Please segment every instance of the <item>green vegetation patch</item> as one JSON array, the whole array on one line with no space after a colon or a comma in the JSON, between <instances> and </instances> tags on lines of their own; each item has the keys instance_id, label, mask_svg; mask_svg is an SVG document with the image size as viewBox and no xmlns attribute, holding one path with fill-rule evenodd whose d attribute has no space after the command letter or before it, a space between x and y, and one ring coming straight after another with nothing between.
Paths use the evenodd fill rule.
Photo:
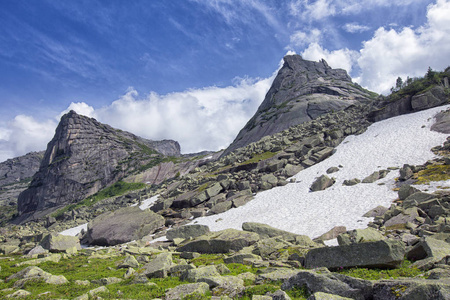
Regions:
<instances>
[{"instance_id":1,"label":"green vegetation patch","mask_svg":"<svg viewBox=\"0 0 450 300\"><path fill-rule=\"evenodd\" d=\"M410 278L424 273L416 267L411 267L412 262L405 260L399 268L395 269L376 269L360 268L356 268L346 269L339 271L339 273L353 277L368 280L376 280L393 278L394 279L404 277Z\"/></svg>"},{"instance_id":2,"label":"green vegetation patch","mask_svg":"<svg viewBox=\"0 0 450 300\"><path fill-rule=\"evenodd\" d=\"M147 186L143 183L129 183L122 181L118 181L112 185L103 189L97 193L77 203L68 205L51 215L57 218L61 216L66 212L84 206L88 207L102 200L113 197L122 195L130 191L141 189Z\"/></svg>"},{"instance_id":3,"label":"green vegetation patch","mask_svg":"<svg viewBox=\"0 0 450 300\"><path fill-rule=\"evenodd\" d=\"M417 175L418 175L417 180L418 178L417 184L424 184L428 183L432 181L442 181L450 179L450 165L428 165L425 170L419 171Z\"/></svg>"},{"instance_id":4,"label":"green vegetation patch","mask_svg":"<svg viewBox=\"0 0 450 300\"><path fill-rule=\"evenodd\" d=\"M266 152L254 155L252 158L238 165L244 165L253 163L257 163L257 162L271 158L277 154L276 152L272 152L268 151Z\"/></svg>"},{"instance_id":5,"label":"green vegetation patch","mask_svg":"<svg viewBox=\"0 0 450 300\"><path fill-rule=\"evenodd\" d=\"M223 263L223 258L225 257L221 254L202 254L201 256L193 259L191 261L195 266L208 265L217 265Z\"/></svg>"}]
</instances>

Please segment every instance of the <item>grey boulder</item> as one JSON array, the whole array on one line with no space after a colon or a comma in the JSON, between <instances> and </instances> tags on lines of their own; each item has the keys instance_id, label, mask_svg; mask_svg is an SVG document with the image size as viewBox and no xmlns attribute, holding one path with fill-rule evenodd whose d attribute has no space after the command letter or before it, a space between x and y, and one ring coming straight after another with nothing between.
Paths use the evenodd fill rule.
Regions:
<instances>
[{"instance_id":1,"label":"grey boulder","mask_svg":"<svg viewBox=\"0 0 450 300\"><path fill-rule=\"evenodd\" d=\"M141 210L138 206L119 209L113 212L107 212L97 217L88 224L87 237L88 243L92 245L106 246L110 246L124 243L139 239L154 232L160 227L164 225L164 218L148 209L146 210Z\"/></svg>"}]
</instances>

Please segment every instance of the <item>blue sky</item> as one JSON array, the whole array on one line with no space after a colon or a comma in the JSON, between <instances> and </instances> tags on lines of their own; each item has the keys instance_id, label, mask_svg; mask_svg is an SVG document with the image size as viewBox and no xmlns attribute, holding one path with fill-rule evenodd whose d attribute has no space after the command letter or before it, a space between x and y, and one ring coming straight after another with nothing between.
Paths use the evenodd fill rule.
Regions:
<instances>
[{"instance_id":1,"label":"blue sky","mask_svg":"<svg viewBox=\"0 0 450 300\"><path fill-rule=\"evenodd\" d=\"M44 150L52 136L61 114L70 108L103 122L150 139L174 139L179 141L184 153L204 150L216 150L226 147L255 112L271 83L284 55L295 52L310 60L325 58L332 67L345 68L360 85L385 94L399 76L422 76L429 66L440 71L450 64L450 2L446 0L427 1L423 0L321 0L313 1L303 0L267 1L259 0L127 1L123 0L110 1L0 0L0 157L0 161L35 150Z\"/></svg>"}]
</instances>

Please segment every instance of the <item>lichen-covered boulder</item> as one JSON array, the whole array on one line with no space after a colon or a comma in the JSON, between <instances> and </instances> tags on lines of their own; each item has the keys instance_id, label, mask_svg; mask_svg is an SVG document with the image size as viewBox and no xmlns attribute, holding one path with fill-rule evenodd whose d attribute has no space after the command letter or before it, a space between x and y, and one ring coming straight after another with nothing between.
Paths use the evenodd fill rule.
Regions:
<instances>
[{"instance_id":1,"label":"lichen-covered boulder","mask_svg":"<svg viewBox=\"0 0 450 300\"><path fill-rule=\"evenodd\" d=\"M182 252L189 251L187 252L210 253L229 253L231 250L238 251L245 247L249 246L255 243L259 240L259 235L255 233L251 232L242 231L234 229L228 229L216 232L211 232L205 235L196 238L183 244L177 248L177 251Z\"/></svg>"},{"instance_id":2,"label":"lichen-covered boulder","mask_svg":"<svg viewBox=\"0 0 450 300\"><path fill-rule=\"evenodd\" d=\"M166 238L170 241L172 241L176 238L185 239L197 237L208 233L209 231L209 227L205 225L193 224L195 225L189 225L183 226L169 230L166 234Z\"/></svg>"},{"instance_id":3,"label":"lichen-covered boulder","mask_svg":"<svg viewBox=\"0 0 450 300\"><path fill-rule=\"evenodd\" d=\"M354 267L370 267L393 268L399 266L404 259L405 249L403 242L395 240L386 239L378 242L358 243L348 245L332 247L326 247L311 249L306 255L305 267L310 269L320 267L325 267L331 269Z\"/></svg>"},{"instance_id":4,"label":"lichen-covered boulder","mask_svg":"<svg viewBox=\"0 0 450 300\"><path fill-rule=\"evenodd\" d=\"M175 300L182 299L189 296L196 297L200 297L205 294L209 291L209 287L207 283L201 282L197 282L199 283L195 283L180 285L170 289L166 292L165 297L166 300Z\"/></svg>"},{"instance_id":5,"label":"lichen-covered boulder","mask_svg":"<svg viewBox=\"0 0 450 300\"><path fill-rule=\"evenodd\" d=\"M44 237L40 244L43 248L50 251L51 252L64 252L71 249L75 247L76 250L81 250L80 240L76 237L72 236L61 235L56 233L51 233Z\"/></svg>"},{"instance_id":6,"label":"lichen-covered boulder","mask_svg":"<svg viewBox=\"0 0 450 300\"><path fill-rule=\"evenodd\" d=\"M113 212L107 212L97 217L88 224L87 237L88 243L92 245L109 246L125 243L134 240L140 239L145 236L154 232L155 230L164 225L164 218L148 209L142 211L138 206L119 209Z\"/></svg>"}]
</instances>

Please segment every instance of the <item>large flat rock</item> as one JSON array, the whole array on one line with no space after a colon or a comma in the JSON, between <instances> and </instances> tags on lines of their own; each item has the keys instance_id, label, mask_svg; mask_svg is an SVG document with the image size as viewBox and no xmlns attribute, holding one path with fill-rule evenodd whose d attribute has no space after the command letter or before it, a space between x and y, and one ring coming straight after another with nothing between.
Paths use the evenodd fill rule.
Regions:
<instances>
[{"instance_id":1,"label":"large flat rock","mask_svg":"<svg viewBox=\"0 0 450 300\"><path fill-rule=\"evenodd\" d=\"M307 252L305 266L310 269L320 267L326 267L330 269L353 267L366 267L389 268L393 268L399 266L403 260L405 253L405 245L400 241L386 239L382 241L363 243L359 243L334 247L326 247L313 249Z\"/></svg>"},{"instance_id":2,"label":"large flat rock","mask_svg":"<svg viewBox=\"0 0 450 300\"><path fill-rule=\"evenodd\" d=\"M141 210L138 206L128 207L105 213L97 217L92 221L88 225L87 235L88 243L92 245L109 246L129 242L143 237L156 231L155 230L164 225L164 218L161 216L149 210Z\"/></svg>"}]
</instances>

